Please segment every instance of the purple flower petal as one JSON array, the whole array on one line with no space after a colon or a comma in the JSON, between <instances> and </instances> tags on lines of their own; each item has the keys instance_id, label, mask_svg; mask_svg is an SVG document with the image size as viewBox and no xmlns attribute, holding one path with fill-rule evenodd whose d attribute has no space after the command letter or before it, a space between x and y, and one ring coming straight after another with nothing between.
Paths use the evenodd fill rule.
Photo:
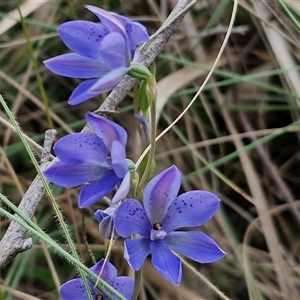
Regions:
<instances>
[{"instance_id":1,"label":"purple flower petal","mask_svg":"<svg viewBox=\"0 0 300 300\"><path fill-rule=\"evenodd\" d=\"M88 299L88 296L85 290L82 279L76 278L78 279L74 279L70 280L63 284L60 288L60 296L62 300L86 299ZM95 290L92 283L88 280L88 285L90 289L92 296L96 298L96 295Z\"/></svg>"},{"instance_id":2,"label":"purple flower petal","mask_svg":"<svg viewBox=\"0 0 300 300\"><path fill-rule=\"evenodd\" d=\"M133 234L137 234L138 233L147 238L149 238L150 231L151 229L151 225L141 203L134 199L129 198L124 201L117 209L115 215L115 227L118 234L123 237L127 237Z\"/></svg>"},{"instance_id":3,"label":"purple flower petal","mask_svg":"<svg viewBox=\"0 0 300 300\"><path fill-rule=\"evenodd\" d=\"M176 197L178 193L180 187L181 181L181 175L176 166L172 166L154 177L147 185L144 190L143 195L143 202L145 210L150 220L151 224L162 221L165 214L170 204Z\"/></svg>"},{"instance_id":4,"label":"purple flower petal","mask_svg":"<svg viewBox=\"0 0 300 300\"><path fill-rule=\"evenodd\" d=\"M92 133L85 133L75 133L69 134L63 137L56 142L54 149L56 156L63 162L69 164L78 164L86 162L94 162L98 165L102 165L104 167L108 168L107 158L109 151L105 145L102 141L96 134Z\"/></svg>"},{"instance_id":5,"label":"purple flower petal","mask_svg":"<svg viewBox=\"0 0 300 300\"><path fill-rule=\"evenodd\" d=\"M124 241L124 257L127 261L130 266L136 271L140 269L143 263L146 258L150 253L150 244L149 240L142 237L134 239L128 239Z\"/></svg>"},{"instance_id":6,"label":"purple flower petal","mask_svg":"<svg viewBox=\"0 0 300 300\"><path fill-rule=\"evenodd\" d=\"M148 41L149 40L149 36L145 27L142 25L136 22L129 22L128 24L127 22L125 29L128 36L129 37L130 49L133 50L139 45Z\"/></svg>"},{"instance_id":7,"label":"purple flower petal","mask_svg":"<svg viewBox=\"0 0 300 300\"><path fill-rule=\"evenodd\" d=\"M127 172L128 172L128 168L126 160L126 156L125 149L121 143L117 140L116 140L112 142L111 153L111 165L114 171L118 178L123 179Z\"/></svg>"},{"instance_id":8,"label":"purple flower petal","mask_svg":"<svg viewBox=\"0 0 300 300\"><path fill-rule=\"evenodd\" d=\"M104 173L106 169L102 168L98 165L91 163L86 163L78 165L74 165L66 164L60 161L57 161L52 165L44 171L44 174L49 181L59 186L65 187L67 188L71 187L75 187L82 184L86 182L97 180Z\"/></svg>"},{"instance_id":9,"label":"purple flower petal","mask_svg":"<svg viewBox=\"0 0 300 300\"><path fill-rule=\"evenodd\" d=\"M105 144L109 149L111 149L111 145L114 140L118 140L125 148L127 141L127 135L126 131L122 127L111 121L94 113L86 113L85 117L87 121L92 128L95 133Z\"/></svg>"},{"instance_id":10,"label":"purple flower petal","mask_svg":"<svg viewBox=\"0 0 300 300\"><path fill-rule=\"evenodd\" d=\"M166 214L162 222L163 228L166 232L170 232L176 229L183 227L194 227L199 226L203 224L212 218L217 211L219 207L220 201L218 197L210 192L197 190L183 193L175 199L171 204L168 209Z\"/></svg>"},{"instance_id":11,"label":"purple flower petal","mask_svg":"<svg viewBox=\"0 0 300 300\"><path fill-rule=\"evenodd\" d=\"M90 5L85 5L85 9L86 8L97 16L101 21L104 26L111 31L119 32L120 33L125 32L125 30L123 27L123 25L118 16L111 13L98 7L97 7Z\"/></svg>"},{"instance_id":12,"label":"purple flower petal","mask_svg":"<svg viewBox=\"0 0 300 300\"><path fill-rule=\"evenodd\" d=\"M135 48L137 49L134 51L133 59L132 62L140 63L142 60L142 56L139 48Z\"/></svg>"},{"instance_id":13,"label":"purple flower petal","mask_svg":"<svg viewBox=\"0 0 300 300\"><path fill-rule=\"evenodd\" d=\"M156 270L166 279L177 286L181 282L182 274L182 268L180 258L173 254L164 240L156 240L152 242L151 241L150 245L152 257L151 261Z\"/></svg>"},{"instance_id":14,"label":"purple flower petal","mask_svg":"<svg viewBox=\"0 0 300 300\"><path fill-rule=\"evenodd\" d=\"M112 199L110 203L110 205L115 205L120 201L126 198L127 194L129 193L130 185L130 172L127 172L120 185L117 191Z\"/></svg>"},{"instance_id":15,"label":"purple flower petal","mask_svg":"<svg viewBox=\"0 0 300 300\"><path fill-rule=\"evenodd\" d=\"M84 185L81 190L79 195L78 206L81 208L85 208L99 201L105 196L111 192L117 183L118 179L115 174L112 170L107 170L99 180L89 184Z\"/></svg>"},{"instance_id":16,"label":"purple flower petal","mask_svg":"<svg viewBox=\"0 0 300 300\"><path fill-rule=\"evenodd\" d=\"M97 81L99 79L90 79L92 80L87 80L81 83L75 88L70 97L68 103L71 105L75 105L79 104L96 96L100 94L101 93L96 92L92 92L90 89Z\"/></svg>"},{"instance_id":17,"label":"purple flower petal","mask_svg":"<svg viewBox=\"0 0 300 300\"><path fill-rule=\"evenodd\" d=\"M141 24L137 22L134 22L128 18L117 14L115 13L110 13L119 19L125 29L126 33L128 37L130 49L133 50L139 45L148 41L149 40L149 36L145 27Z\"/></svg>"},{"instance_id":18,"label":"purple flower petal","mask_svg":"<svg viewBox=\"0 0 300 300\"><path fill-rule=\"evenodd\" d=\"M130 63L131 59L131 58L127 56L127 48L126 41L123 35L119 33L113 32L105 36L101 42L100 47L98 45L99 51L100 51L102 60L105 61L106 66L111 70L122 67L128 67Z\"/></svg>"},{"instance_id":19,"label":"purple flower petal","mask_svg":"<svg viewBox=\"0 0 300 300\"><path fill-rule=\"evenodd\" d=\"M83 56L91 58L100 58L99 45L101 41L109 32L109 31L103 24L99 24L94 22L80 20L78 21L72 21L66 22L62 24L58 27L58 32L60 37L67 47L71 50Z\"/></svg>"},{"instance_id":20,"label":"purple flower petal","mask_svg":"<svg viewBox=\"0 0 300 300\"><path fill-rule=\"evenodd\" d=\"M90 91L91 92L99 94L112 90L121 80L130 70L130 67L121 67L113 70L109 72L103 76L99 79L97 81L91 88Z\"/></svg>"},{"instance_id":21,"label":"purple flower petal","mask_svg":"<svg viewBox=\"0 0 300 300\"><path fill-rule=\"evenodd\" d=\"M106 239L111 239L113 233L113 238L118 240L119 236L114 229L114 224L113 217L111 216L107 216L103 218L103 219L99 224L99 231L102 236Z\"/></svg>"},{"instance_id":22,"label":"purple flower petal","mask_svg":"<svg viewBox=\"0 0 300 300\"><path fill-rule=\"evenodd\" d=\"M173 232L168 235L165 239L169 246L171 250L180 253L189 258L197 262L202 263L211 263L223 258L226 254L217 244L214 240L205 234L201 232L193 231L188 232Z\"/></svg>"},{"instance_id":23,"label":"purple flower petal","mask_svg":"<svg viewBox=\"0 0 300 300\"><path fill-rule=\"evenodd\" d=\"M119 237L114 228L114 220L113 220L116 207L108 207L108 208L102 211L103 210L97 210L94 214L98 220L99 222L99 231L103 237L107 238L105 239L110 239L112 235L113 232L114 236L114 239L120 238Z\"/></svg>"},{"instance_id":24,"label":"purple flower petal","mask_svg":"<svg viewBox=\"0 0 300 300\"><path fill-rule=\"evenodd\" d=\"M108 283L110 284L110 283L117 275L117 270L114 265L109 262L110 261L104 261L106 260L102 259L101 260L90 268L91 272L92 271L102 279Z\"/></svg>"},{"instance_id":25,"label":"purple flower petal","mask_svg":"<svg viewBox=\"0 0 300 300\"><path fill-rule=\"evenodd\" d=\"M110 281L110 285L114 288L127 299L131 299L133 293L134 283L133 279L128 277L122 276L120 276L115 278Z\"/></svg>"},{"instance_id":26,"label":"purple flower petal","mask_svg":"<svg viewBox=\"0 0 300 300\"><path fill-rule=\"evenodd\" d=\"M69 53L54 57L44 61L45 66L54 73L63 76L74 78L80 78L85 79L94 78L98 78L103 76L110 71L106 65L100 60L93 59L81 56L76 53Z\"/></svg>"},{"instance_id":27,"label":"purple flower petal","mask_svg":"<svg viewBox=\"0 0 300 300\"><path fill-rule=\"evenodd\" d=\"M116 209L115 207L111 207L111 206L105 209L106 210L101 210L99 209L95 211L94 215L100 223L105 217L110 216L112 216L114 213Z\"/></svg>"}]
</instances>

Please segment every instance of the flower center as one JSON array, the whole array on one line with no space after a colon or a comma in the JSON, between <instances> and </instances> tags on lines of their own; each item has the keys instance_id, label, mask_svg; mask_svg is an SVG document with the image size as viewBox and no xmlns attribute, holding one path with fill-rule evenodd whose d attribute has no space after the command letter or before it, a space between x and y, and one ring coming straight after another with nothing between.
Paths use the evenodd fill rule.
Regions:
<instances>
[{"instance_id":1,"label":"flower center","mask_svg":"<svg viewBox=\"0 0 300 300\"><path fill-rule=\"evenodd\" d=\"M158 222L157 222L153 224L153 228L154 230L158 230L162 229L162 224Z\"/></svg>"},{"instance_id":2,"label":"flower center","mask_svg":"<svg viewBox=\"0 0 300 300\"><path fill-rule=\"evenodd\" d=\"M103 296L99 294L97 296L96 294L96 299L94 300L103 300Z\"/></svg>"},{"instance_id":3,"label":"flower center","mask_svg":"<svg viewBox=\"0 0 300 300\"><path fill-rule=\"evenodd\" d=\"M162 223L158 222L156 222L152 225L152 229L150 235L151 240L162 239L166 236L166 232L163 230Z\"/></svg>"}]
</instances>

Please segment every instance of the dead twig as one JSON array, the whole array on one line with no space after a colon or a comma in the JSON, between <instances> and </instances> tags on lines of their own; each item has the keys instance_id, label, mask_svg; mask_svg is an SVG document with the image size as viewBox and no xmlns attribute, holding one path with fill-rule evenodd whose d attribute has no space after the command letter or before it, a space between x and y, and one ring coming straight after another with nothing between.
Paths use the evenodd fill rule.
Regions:
<instances>
[{"instance_id":1,"label":"dead twig","mask_svg":"<svg viewBox=\"0 0 300 300\"><path fill-rule=\"evenodd\" d=\"M0 242L0 270L4 268L17 254L27 250L32 247L32 238L23 239L26 233L26 229L14 222L11 222L4 236ZM29 218L33 217L38 206L43 196L45 189L43 184L39 176L36 177L26 192L20 203L18 208ZM48 166L49 162L51 148L56 134L56 130L47 130L45 134L45 139L41 157L41 163L40 167L42 171Z\"/></svg>"}]
</instances>

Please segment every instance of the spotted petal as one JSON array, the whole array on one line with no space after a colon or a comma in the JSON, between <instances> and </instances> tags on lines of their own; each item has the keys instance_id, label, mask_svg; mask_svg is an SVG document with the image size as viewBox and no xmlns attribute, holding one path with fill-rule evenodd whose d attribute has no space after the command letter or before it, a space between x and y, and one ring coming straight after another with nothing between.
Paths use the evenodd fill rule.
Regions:
<instances>
[{"instance_id":1,"label":"spotted petal","mask_svg":"<svg viewBox=\"0 0 300 300\"><path fill-rule=\"evenodd\" d=\"M182 194L175 199L170 205L166 214L162 222L163 228L166 232L170 232L176 229L183 227L194 227L199 226L203 224L212 218L217 211L219 207L220 201L218 197L210 192L196 190Z\"/></svg>"},{"instance_id":2,"label":"spotted petal","mask_svg":"<svg viewBox=\"0 0 300 300\"><path fill-rule=\"evenodd\" d=\"M223 258L226 254L217 244L214 240L205 234L201 232L193 231L188 232L173 232L168 235L165 239L169 246L171 250L180 253L185 256L197 262L202 263L211 263Z\"/></svg>"},{"instance_id":3,"label":"spotted petal","mask_svg":"<svg viewBox=\"0 0 300 300\"><path fill-rule=\"evenodd\" d=\"M141 24L137 22L132 21L126 17L118 15L119 19L122 23L127 35L129 42L130 49L133 50L139 45L148 41L149 40L149 36L145 27ZM118 14L112 13L113 15L117 15Z\"/></svg>"},{"instance_id":4,"label":"spotted petal","mask_svg":"<svg viewBox=\"0 0 300 300\"><path fill-rule=\"evenodd\" d=\"M181 175L179 171L176 166L172 166L164 171L157 175L151 180L149 182L144 190L143 197L144 201L143 202L145 210L152 224L162 221L165 214L170 204L176 197L178 193L180 187L181 181Z\"/></svg>"},{"instance_id":5,"label":"spotted petal","mask_svg":"<svg viewBox=\"0 0 300 300\"><path fill-rule=\"evenodd\" d=\"M102 141L96 134L92 133L86 133L83 132L79 133L73 133L65 136L58 140L55 145L54 148L55 153L58 158L65 163L70 164L78 164L86 162L93 162L96 164L102 165L104 167L108 167L107 158L109 151L105 145Z\"/></svg>"},{"instance_id":6,"label":"spotted petal","mask_svg":"<svg viewBox=\"0 0 300 300\"><path fill-rule=\"evenodd\" d=\"M88 299L88 296L85 289L82 279L77 278L79 279L74 279L70 280L63 284L60 288L60 296L62 300L86 299ZM89 287L91 292L91 294L94 298L95 300L96 296L95 290L93 284L89 281L87 281Z\"/></svg>"},{"instance_id":7,"label":"spotted petal","mask_svg":"<svg viewBox=\"0 0 300 300\"><path fill-rule=\"evenodd\" d=\"M115 227L118 234L123 237L127 237L133 234L140 234L145 237L149 238L150 231L151 229L151 225L145 212L140 202L134 199L126 199L118 208L115 215Z\"/></svg>"},{"instance_id":8,"label":"spotted petal","mask_svg":"<svg viewBox=\"0 0 300 300\"><path fill-rule=\"evenodd\" d=\"M115 289L127 299L131 299L133 292L134 283L133 279L125 276L118 276L120 277L116 277L109 282L111 286Z\"/></svg>"},{"instance_id":9,"label":"spotted petal","mask_svg":"<svg viewBox=\"0 0 300 300\"><path fill-rule=\"evenodd\" d=\"M81 20L76 21L72 21L66 22L62 24L58 27L58 32L60 37L67 47L71 50L83 56L91 58L100 58L99 45L102 40L109 32L109 31L104 25L93 22Z\"/></svg>"}]
</instances>

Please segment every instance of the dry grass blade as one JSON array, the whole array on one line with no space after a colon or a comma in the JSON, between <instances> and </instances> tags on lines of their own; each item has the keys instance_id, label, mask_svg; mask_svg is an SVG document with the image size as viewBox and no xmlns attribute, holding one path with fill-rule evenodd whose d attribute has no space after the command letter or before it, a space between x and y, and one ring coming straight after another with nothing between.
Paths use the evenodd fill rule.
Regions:
<instances>
[{"instance_id":1,"label":"dry grass blade","mask_svg":"<svg viewBox=\"0 0 300 300\"><path fill-rule=\"evenodd\" d=\"M12 27L19 23L20 19L19 13L17 9L13 9L12 11L8 13L5 19L0 22L0 36L10 29ZM34 12L46 3L50 2L48 0L32 1L28 0L21 4L20 8L24 17L26 17L33 12Z\"/></svg>"}]
</instances>

